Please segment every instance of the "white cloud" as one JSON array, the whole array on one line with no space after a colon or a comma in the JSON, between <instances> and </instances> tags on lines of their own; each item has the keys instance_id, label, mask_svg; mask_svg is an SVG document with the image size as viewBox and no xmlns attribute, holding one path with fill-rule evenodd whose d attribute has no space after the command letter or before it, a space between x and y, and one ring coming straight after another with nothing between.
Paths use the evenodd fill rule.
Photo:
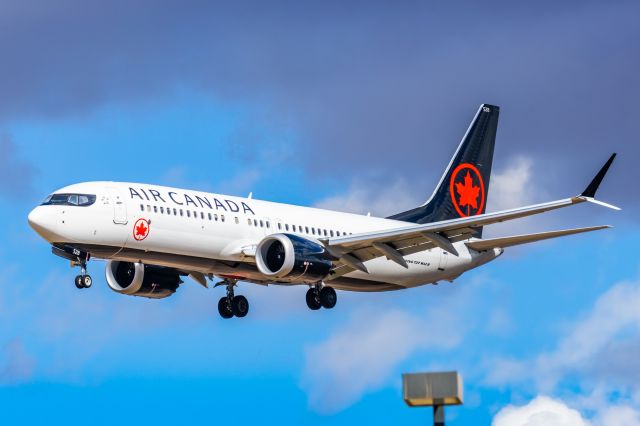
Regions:
<instances>
[{"instance_id":1,"label":"white cloud","mask_svg":"<svg viewBox=\"0 0 640 426\"><path fill-rule=\"evenodd\" d=\"M489 384L498 385L526 381L533 381L540 391L551 392L565 376L576 372L594 379L618 380L620 385L632 385L640 375L640 366L636 361L640 356L640 309L640 281L619 283L613 286L598 298L591 311L570 326L554 350L540 354L532 359L521 361L502 358L491 361L493 367L486 379Z\"/></svg>"},{"instance_id":2,"label":"white cloud","mask_svg":"<svg viewBox=\"0 0 640 426\"><path fill-rule=\"evenodd\" d=\"M600 356L610 345L621 339L640 338L640 290L640 282L623 282L615 285L598 298L591 312L576 323L572 330L563 338L556 350L548 354L542 354L536 361L537 368L542 374L553 377L574 370L592 370L595 364L608 361ZM640 357L640 353L636 353L632 362L625 366L630 374L639 370L636 361Z\"/></svg>"},{"instance_id":3,"label":"white cloud","mask_svg":"<svg viewBox=\"0 0 640 426\"><path fill-rule=\"evenodd\" d=\"M573 393L568 396L572 406L589 415L593 425L640 425L640 395L637 391L637 385L640 374L640 366L637 361L640 357L640 281L618 283L610 288L597 299L592 309L568 327L554 350L542 353L527 360L498 358L485 363L492 366L484 380L488 385L502 385L531 382L538 391L545 393L556 392L566 380L572 383ZM530 424L516 422L535 412L534 408L545 405L533 404L537 399L527 406L528 410L512 408L502 410L493 425L512 424ZM515 417L508 417L513 412ZM531 425L538 424L531 420ZM588 393L583 389L591 389Z\"/></svg>"},{"instance_id":4,"label":"white cloud","mask_svg":"<svg viewBox=\"0 0 640 426\"><path fill-rule=\"evenodd\" d=\"M589 424L578 411L569 407L561 401L552 399L545 396L538 396L526 405L522 406L509 405L497 413L492 422L492 426L586 426Z\"/></svg>"},{"instance_id":5,"label":"white cloud","mask_svg":"<svg viewBox=\"0 0 640 426\"><path fill-rule=\"evenodd\" d=\"M361 310L353 313L351 321L324 341L307 348L303 387L309 392L309 402L312 408L319 412L328 413L339 411L355 402L366 392L380 388L396 375L395 369L397 365L419 349L444 349L456 346L462 337L461 328L443 311L435 310L424 316L412 315L397 309L380 313L372 310Z\"/></svg>"},{"instance_id":6,"label":"white cloud","mask_svg":"<svg viewBox=\"0 0 640 426\"><path fill-rule=\"evenodd\" d=\"M411 184L400 178L389 182L381 183L374 179L367 180L359 179L352 181L345 192L326 198L315 203L315 207L362 214L369 212L377 216L386 216L416 207L424 203L431 193L430 191L420 193L415 184ZM497 211L526 205L539 201L543 194L531 180L532 176L533 162L529 157L519 156L514 158L506 169L493 171L490 186L487 211Z\"/></svg>"},{"instance_id":7,"label":"white cloud","mask_svg":"<svg viewBox=\"0 0 640 426\"><path fill-rule=\"evenodd\" d=\"M612 405L604 408L594 420L595 425L608 426L640 426L640 412L632 407L623 405Z\"/></svg>"},{"instance_id":8,"label":"white cloud","mask_svg":"<svg viewBox=\"0 0 640 426\"><path fill-rule=\"evenodd\" d=\"M358 401L365 395L378 390L392 383L398 384L402 366L418 353L425 352L430 354L428 365L415 363L410 368L434 368L433 356L451 354L451 349L460 347L464 339L473 331L482 332L487 325L477 319L487 316L487 312L493 308L489 305L478 304L481 296L497 294L502 288L481 275L455 286L445 285L430 289L429 296L417 303L411 312L406 311L408 300L404 297L402 306L395 307L367 304L353 311L348 322L337 327L324 339L307 347L305 351L305 365L302 376L301 385L307 394L310 407L317 412L326 413L338 412ZM436 367L447 369L456 367L448 357ZM414 289L415 295L428 289ZM389 301L392 295L387 295Z\"/></svg>"},{"instance_id":9,"label":"white cloud","mask_svg":"<svg viewBox=\"0 0 640 426\"><path fill-rule=\"evenodd\" d=\"M608 401L606 396L596 388L592 394L586 397L573 398L571 402L572 408L564 401L542 395L538 396L524 406L509 405L500 410L493 419L492 426L609 426L640 426L640 412L629 404L613 404ZM581 411L593 413L590 417L585 416Z\"/></svg>"},{"instance_id":10,"label":"white cloud","mask_svg":"<svg viewBox=\"0 0 640 426\"><path fill-rule=\"evenodd\" d=\"M373 215L382 217L401 212L417 206L423 204L427 197L418 198L415 193L415 188L402 179L397 179L382 186L373 181L356 180L352 182L346 192L318 201L314 206L320 208L360 214L367 214L369 211Z\"/></svg>"},{"instance_id":11,"label":"white cloud","mask_svg":"<svg viewBox=\"0 0 640 426\"><path fill-rule=\"evenodd\" d=\"M519 156L510 161L510 166L505 169L493 172L491 177L487 211L498 211L518 207L532 203L539 194L537 189L532 184L531 180L533 163L531 159L523 156Z\"/></svg>"}]
</instances>

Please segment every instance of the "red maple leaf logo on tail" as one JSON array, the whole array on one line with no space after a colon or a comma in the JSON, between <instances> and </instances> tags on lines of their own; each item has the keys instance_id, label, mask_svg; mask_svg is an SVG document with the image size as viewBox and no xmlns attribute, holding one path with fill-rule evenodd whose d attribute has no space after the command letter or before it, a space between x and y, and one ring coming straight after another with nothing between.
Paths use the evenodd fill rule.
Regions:
<instances>
[{"instance_id":1,"label":"red maple leaf logo on tail","mask_svg":"<svg viewBox=\"0 0 640 426\"><path fill-rule=\"evenodd\" d=\"M478 209L477 200L479 193L480 189L478 186L474 186L469 172L468 170L464 180L464 184L459 183L455 183L456 191L460 197L459 202L459 207L467 206L467 216L471 215L470 214L470 208Z\"/></svg>"}]
</instances>

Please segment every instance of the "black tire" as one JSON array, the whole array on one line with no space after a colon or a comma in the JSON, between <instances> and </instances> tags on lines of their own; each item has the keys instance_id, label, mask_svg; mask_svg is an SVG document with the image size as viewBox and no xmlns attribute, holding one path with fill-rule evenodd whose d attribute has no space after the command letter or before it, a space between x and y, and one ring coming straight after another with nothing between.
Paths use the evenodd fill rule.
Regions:
<instances>
[{"instance_id":1,"label":"black tire","mask_svg":"<svg viewBox=\"0 0 640 426\"><path fill-rule=\"evenodd\" d=\"M249 303L245 296L239 295L241 296L235 296L232 301L232 305L233 313L236 317L245 317L249 310Z\"/></svg>"},{"instance_id":2,"label":"black tire","mask_svg":"<svg viewBox=\"0 0 640 426\"><path fill-rule=\"evenodd\" d=\"M309 309L314 310L318 310L322 307L320 300L319 295L316 289L315 288L311 288L307 291L306 296L306 302Z\"/></svg>"},{"instance_id":3,"label":"black tire","mask_svg":"<svg viewBox=\"0 0 640 426\"><path fill-rule=\"evenodd\" d=\"M79 275L75 277L75 282L74 280L75 286L79 289L85 288L84 287L82 280L82 277L83 276Z\"/></svg>"},{"instance_id":4,"label":"black tire","mask_svg":"<svg viewBox=\"0 0 640 426\"><path fill-rule=\"evenodd\" d=\"M225 319L228 319L233 317L233 312L228 302L227 297L222 297L219 301L218 306L218 310L221 317Z\"/></svg>"},{"instance_id":5,"label":"black tire","mask_svg":"<svg viewBox=\"0 0 640 426\"><path fill-rule=\"evenodd\" d=\"M82 284L84 288L90 288L92 285L92 279L90 275L86 275L82 277Z\"/></svg>"},{"instance_id":6,"label":"black tire","mask_svg":"<svg viewBox=\"0 0 640 426\"><path fill-rule=\"evenodd\" d=\"M331 309L336 305L337 299L337 295L335 291L332 287L323 287L320 291L319 296L320 302L322 306L327 309Z\"/></svg>"}]
</instances>

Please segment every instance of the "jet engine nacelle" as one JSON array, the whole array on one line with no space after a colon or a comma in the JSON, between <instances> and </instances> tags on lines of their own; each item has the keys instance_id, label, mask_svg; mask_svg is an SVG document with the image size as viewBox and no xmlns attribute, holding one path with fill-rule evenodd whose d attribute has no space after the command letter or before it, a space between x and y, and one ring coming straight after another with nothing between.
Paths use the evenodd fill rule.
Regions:
<instances>
[{"instance_id":1,"label":"jet engine nacelle","mask_svg":"<svg viewBox=\"0 0 640 426\"><path fill-rule=\"evenodd\" d=\"M164 298L173 294L182 282L177 271L170 268L127 262L111 260L107 262L106 271L106 279L110 288L119 293L150 298Z\"/></svg>"},{"instance_id":2,"label":"jet engine nacelle","mask_svg":"<svg viewBox=\"0 0 640 426\"><path fill-rule=\"evenodd\" d=\"M324 279L330 272L333 258L322 245L317 242L292 234L274 234L266 237L259 243L256 249L256 260L258 269L261 273L278 281L301 283L316 283Z\"/></svg>"}]
</instances>

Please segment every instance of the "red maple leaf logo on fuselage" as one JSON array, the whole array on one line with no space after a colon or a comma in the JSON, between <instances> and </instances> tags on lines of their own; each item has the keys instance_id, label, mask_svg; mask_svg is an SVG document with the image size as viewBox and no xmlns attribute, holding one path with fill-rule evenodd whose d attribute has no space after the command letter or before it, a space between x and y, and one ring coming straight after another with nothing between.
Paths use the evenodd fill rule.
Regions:
<instances>
[{"instance_id":1,"label":"red maple leaf logo on fuselage","mask_svg":"<svg viewBox=\"0 0 640 426\"><path fill-rule=\"evenodd\" d=\"M142 218L136 221L134 225L133 236L136 241L141 241L147 238L149 234L150 229L149 228L149 222Z\"/></svg>"},{"instance_id":2,"label":"red maple leaf logo on fuselage","mask_svg":"<svg viewBox=\"0 0 640 426\"><path fill-rule=\"evenodd\" d=\"M147 232L147 228L144 223L145 222L139 222L141 223L137 226L136 227L136 236L145 236Z\"/></svg>"}]
</instances>

